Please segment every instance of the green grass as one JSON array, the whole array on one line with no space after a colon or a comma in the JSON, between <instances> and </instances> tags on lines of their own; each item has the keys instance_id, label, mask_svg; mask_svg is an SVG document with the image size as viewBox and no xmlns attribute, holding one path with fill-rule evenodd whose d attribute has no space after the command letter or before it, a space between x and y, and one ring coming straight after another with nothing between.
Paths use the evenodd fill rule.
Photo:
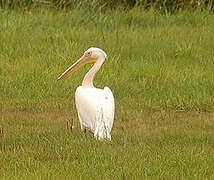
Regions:
<instances>
[{"instance_id":1,"label":"green grass","mask_svg":"<svg viewBox=\"0 0 214 180\"><path fill-rule=\"evenodd\" d=\"M153 11L147 12L133 10L121 12L116 10L103 13L86 12L82 11L61 12L48 10L36 10L31 12L18 12L0 11L0 129L0 173L2 179L98 179L212 179L214 175L213 133L214 81L213 69L214 65L213 53L214 41L214 26L213 15L206 12L195 11L191 13L185 12L169 16L162 16ZM85 67L72 75L68 79L58 82L56 78L82 54L90 46L100 47L106 51L108 58L105 63L95 77L95 86L102 88L107 85L111 88L115 96L116 108L115 121L112 133L112 142L97 142L89 133L86 137L82 137L75 107L74 96L75 89L79 85L90 66ZM71 134L66 128L66 122L74 119L75 128Z\"/></svg>"}]
</instances>

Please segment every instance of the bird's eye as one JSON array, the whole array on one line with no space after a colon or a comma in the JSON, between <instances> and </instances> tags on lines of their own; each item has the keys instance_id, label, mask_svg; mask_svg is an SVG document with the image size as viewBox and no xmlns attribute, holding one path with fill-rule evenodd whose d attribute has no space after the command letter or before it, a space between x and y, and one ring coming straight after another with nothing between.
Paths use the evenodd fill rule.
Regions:
<instances>
[{"instance_id":1,"label":"bird's eye","mask_svg":"<svg viewBox=\"0 0 214 180\"><path fill-rule=\"evenodd\" d=\"M87 56L91 56L92 52L90 51L85 54Z\"/></svg>"}]
</instances>

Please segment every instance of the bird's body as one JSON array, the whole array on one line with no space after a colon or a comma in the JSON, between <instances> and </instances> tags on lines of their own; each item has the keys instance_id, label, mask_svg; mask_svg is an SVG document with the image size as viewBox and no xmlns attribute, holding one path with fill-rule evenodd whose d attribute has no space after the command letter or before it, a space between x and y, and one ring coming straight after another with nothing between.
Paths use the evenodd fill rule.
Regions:
<instances>
[{"instance_id":1,"label":"bird's body","mask_svg":"<svg viewBox=\"0 0 214 180\"><path fill-rule=\"evenodd\" d=\"M64 72L58 79L59 80L65 77L70 73L73 72L83 65L88 63L95 62L93 66L85 76L81 86L77 87L75 94L75 98L76 106L80 123L81 129L85 133L87 128L89 130L93 133L95 138L100 140L105 139L111 140L111 136L110 134L113 124L115 107L114 102L114 98L110 88L106 87L103 89L95 88L93 84L93 80L96 73L100 68L104 61L106 57L106 55L104 51L98 48L89 48L80 59Z\"/></svg>"},{"instance_id":2,"label":"bird's body","mask_svg":"<svg viewBox=\"0 0 214 180\"><path fill-rule=\"evenodd\" d=\"M114 117L114 99L113 95L111 91L107 86L103 89L93 88L95 87L89 88L85 88L81 86L79 86L76 90L75 97L76 105L80 122L81 128L83 130L88 129L94 133L94 137L99 139L103 139L107 138L107 139L111 140L111 136L110 133L112 128Z\"/></svg>"}]
</instances>

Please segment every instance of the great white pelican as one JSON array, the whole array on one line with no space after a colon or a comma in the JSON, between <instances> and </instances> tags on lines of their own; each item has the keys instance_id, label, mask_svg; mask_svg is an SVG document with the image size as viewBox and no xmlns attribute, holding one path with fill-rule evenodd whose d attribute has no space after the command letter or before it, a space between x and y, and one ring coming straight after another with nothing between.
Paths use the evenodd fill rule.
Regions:
<instances>
[{"instance_id":1,"label":"great white pelican","mask_svg":"<svg viewBox=\"0 0 214 180\"><path fill-rule=\"evenodd\" d=\"M114 99L112 92L109 87L104 87L104 89L101 89L94 87L93 82L94 77L96 73L100 68L104 62L107 56L103 50L99 48L92 47L88 49L88 50L84 52L83 56L78 60L63 73L57 80L61 80L77 70L82 66L89 63L95 63L89 71L88 71L83 80L82 85L77 88L75 94L75 101L79 119L81 128L81 129L85 135L87 129L93 133L95 138L101 140L106 139L111 141L111 137L110 133L113 125L115 108Z\"/></svg>"}]
</instances>

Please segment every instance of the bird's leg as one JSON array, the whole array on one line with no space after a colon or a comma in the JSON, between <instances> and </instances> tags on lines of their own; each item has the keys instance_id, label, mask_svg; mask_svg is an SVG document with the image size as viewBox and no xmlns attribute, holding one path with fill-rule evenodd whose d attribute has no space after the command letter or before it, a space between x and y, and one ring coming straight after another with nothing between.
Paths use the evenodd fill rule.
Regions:
<instances>
[{"instance_id":1,"label":"bird's leg","mask_svg":"<svg viewBox=\"0 0 214 180\"><path fill-rule=\"evenodd\" d=\"M74 128L73 123L73 118L72 120L70 128L71 133L73 128Z\"/></svg>"},{"instance_id":2,"label":"bird's leg","mask_svg":"<svg viewBox=\"0 0 214 180\"><path fill-rule=\"evenodd\" d=\"M72 132L73 126L73 119L71 123L68 121L67 122L67 130L70 132Z\"/></svg>"},{"instance_id":3,"label":"bird's leg","mask_svg":"<svg viewBox=\"0 0 214 180\"><path fill-rule=\"evenodd\" d=\"M66 127L69 132L69 121L66 121Z\"/></svg>"},{"instance_id":4,"label":"bird's leg","mask_svg":"<svg viewBox=\"0 0 214 180\"><path fill-rule=\"evenodd\" d=\"M84 130L82 131L84 136L86 136L86 129L82 129Z\"/></svg>"},{"instance_id":5,"label":"bird's leg","mask_svg":"<svg viewBox=\"0 0 214 180\"><path fill-rule=\"evenodd\" d=\"M4 133L3 130L4 129L0 127L0 135Z\"/></svg>"},{"instance_id":6,"label":"bird's leg","mask_svg":"<svg viewBox=\"0 0 214 180\"><path fill-rule=\"evenodd\" d=\"M86 129L82 123L80 121L80 127L84 136L86 135Z\"/></svg>"}]
</instances>

